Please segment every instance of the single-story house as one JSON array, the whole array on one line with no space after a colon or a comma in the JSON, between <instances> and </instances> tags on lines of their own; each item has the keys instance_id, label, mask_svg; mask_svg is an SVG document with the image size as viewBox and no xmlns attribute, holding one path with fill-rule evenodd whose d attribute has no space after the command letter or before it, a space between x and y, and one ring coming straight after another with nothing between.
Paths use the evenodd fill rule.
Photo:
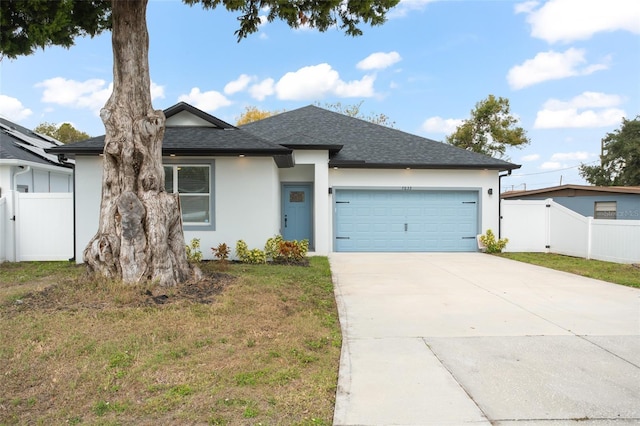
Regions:
<instances>
[{"instance_id":1,"label":"single-story house","mask_svg":"<svg viewBox=\"0 0 640 426\"><path fill-rule=\"evenodd\" d=\"M16 228L17 193L71 193L73 189L73 160L69 160L62 155L47 153L46 149L57 147L63 144L48 136L39 134L6 119L0 117L0 260L17 261L17 250L18 240Z\"/></svg>"},{"instance_id":2,"label":"single-story house","mask_svg":"<svg viewBox=\"0 0 640 426\"><path fill-rule=\"evenodd\" d=\"M442 143L313 106L292 110L238 128L185 103L179 103L164 111L167 118L163 149L167 191L180 193L186 242L199 237L205 258L213 258L209 248L224 242L232 248L239 239L245 240L250 248L262 248L268 238L281 233L285 239L309 239L311 252L324 255L334 251L477 251L476 235L498 227L499 215L500 176L521 166L464 150ZM76 257L81 262L83 249L98 229L104 136L50 150L75 158L76 218Z\"/></svg>"},{"instance_id":3,"label":"single-story house","mask_svg":"<svg viewBox=\"0 0 640 426\"><path fill-rule=\"evenodd\" d=\"M501 194L501 199L516 200L542 200L551 198L557 203L586 217L591 217L598 219L640 220L640 186L593 186L569 184L558 186L526 191L511 191Z\"/></svg>"}]
</instances>

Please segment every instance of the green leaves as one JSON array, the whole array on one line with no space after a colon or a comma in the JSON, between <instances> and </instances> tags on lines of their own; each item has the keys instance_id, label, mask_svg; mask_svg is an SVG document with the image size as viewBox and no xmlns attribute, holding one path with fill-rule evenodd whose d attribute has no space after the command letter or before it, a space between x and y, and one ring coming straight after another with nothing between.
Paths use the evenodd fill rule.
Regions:
<instances>
[{"instance_id":1,"label":"green leaves","mask_svg":"<svg viewBox=\"0 0 640 426\"><path fill-rule=\"evenodd\" d=\"M189 5L201 4L204 9L213 9L219 6L223 6L229 11L242 13L237 18L241 26L235 33L239 41L258 30L261 20L260 13L264 14L266 9L266 18L269 23L277 19L283 20L292 28L303 26L311 27L323 32L333 26L337 26L348 35L357 36L362 34L360 27L361 22L373 26L385 23L387 11L397 5L400 0L307 0L293 1L271 0L182 0Z\"/></svg>"},{"instance_id":2,"label":"green leaves","mask_svg":"<svg viewBox=\"0 0 640 426\"><path fill-rule=\"evenodd\" d=\"M583 164L579 167L579 174L591 184L603 186L631 186L640 185L640 116L636 116L633 120L623 119L621 127L606 135L602 140L602 147L601 164L597 166L590 166Z\"/></svg>"},{"instance_id":3,"label":"green leaves","mask_svg":"<svg viewBox=\"0 0 640 426\"><path fill-rule=\"evenodd\" d=\"M86 133L76 129L69 123L63 123L59 126L48 122L43 122L33 130L38 133L50 136L63 143L69 143L76 142L90 138L90 136Z\"/></svg>"},{"instance_id":4,"label":"green leaves","mask_svg":"<svg viewBox=\"0 0 640 426\"><path fill-rule=\"evenodd\" d=\"M75 37L99 35L102 31L111 29L111 0L1 0L0 5L0 57L15 58L19 56L32 54L37 48L44 48L53 45L67 47L73 46ZM199 4L205 9L213 9L220 6L231 12L238 12L239 29L235 31L238 41L257 31L265 14L269 23L279 18L293 28L304 26L314 28L322 32L334 26L338 27L348 35L357 36L362 34L360 24L379 25L385 23L387 11L397 5L400 0L302 0L298 1L268 0L182 0L185 4L193 6Z\"/></svg>"},{"instance_id":5,"label":"green leaves","mask_svg":"<svg viewBox=\"0 0 640 426\"><path fill-rule=\"evenodd\" d=\"M477 103L475 109L471 111L471 118L463 121L453 134L447 136L446 142L457 147L478 153L498 158L506 158L505 152L508 147L522 148L530 143L525 130L517 125L518 119L511 114L509 100L505 98L489 95L487 99Z\"/></svg>"},{"instance_id":6,"label":"green leaves","mask_svg":"<svg viewBox=\"0 0 640 426\"><path fill-rule=\"evenodd\" d=\"M79 36L94 36L111 27L110 14L110 2L106 0L1 0L0 5L0 57L15 58L19 56L32 54L37 48L43 48L53 45L67 47L74 45L74 39Z\"/></svg>"}]
</instances>

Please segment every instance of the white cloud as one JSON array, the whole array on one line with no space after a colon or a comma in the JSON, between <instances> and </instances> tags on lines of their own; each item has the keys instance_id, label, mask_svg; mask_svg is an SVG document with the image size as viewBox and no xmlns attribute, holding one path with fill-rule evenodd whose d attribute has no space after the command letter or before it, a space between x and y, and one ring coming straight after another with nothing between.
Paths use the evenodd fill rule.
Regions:
<instances>
[{"instance_id":1,"label":"white cloud","mask_svg":"<svg viewBox=\"0 0 640 426\"><path fill-rule=\"evenodd\" d=\"M538 112L534 124L534 128L585 128L604 127L619 124L625 115L625 110L615 109L607 109L603 111L590 111L579 112L574 109L556 111L544 110Z\"/></svg>"},{"instance_id":2,"label":"white cloud","mask_svg":"<svg viewBox=\"0 0 640 426\"><path fill-rule=\"evenodd\" d=\"M399 4L394 8L390 10L387 14L388 18L398 18L406 16L410 12L420 11L424 10L427 6L427 4L437 0L400 0Z\"/></svg>"},{"instance_id":3,"label":"white cloud","mask_svg":"<svg viewBox=\"0 0 640 426\"><path fill-rule=\"evenodd\" d=\"M245 90L248 86L254 79L254 78L246 74L241 74L237 79L230 82L225 85L223 92L227 95L231 95Z\"/></svg>"},{"instance_id":4,"label":"white cloud","mask_svg":"<svg viewBox=\"0 0 640 426\"><path fill-rule=\"evenodd\" d=\"M91 79L84 81L78 81L62 78L64 77L57 77L45 80L36 84L34 87L43 88L42 102L55 104L74 108L89 109L96 113L105 105L113 90L113 83L107 84L105 80L99 79ZM164 98L164 87L151 82L150 88L152 99Z\"/></svg>"},{"instance_id":5,"label":"white cloud","mask_svg":"<svg viewBox=\"0 0 640 426\"><path fill-rule=\"evenodd\" d=\"M583 92L583 93L575 97L568 101L562 101L555 99L551 99L544 103L544 109L552 109L554 110L572 108L577 108L581 109L588 108L604 108L617 106L621 104L623 100L619 95L612 95L599 92Z\"/></svg>"},{"instance_id":6,"label":"white cloud","mask_svg":"<svg viewBox=\"0 0 640 426\"><path fill-rule=\"evenodd\" d=\"M596 92L585 92L567 101L563 101L555 99L550 99L543 105L543 109L537 112L534 128L540 128L544 129L555 128L585 128L604 127L619 124L626 114L624 110L615 107L622 103L622 98L616 95L612 95Z\"/></svg>"},{"instance_id":7,"label":"white cloud","mask_svg":"<svg viewBox=\"0 0 640 426\"><path fill-rule=\"evenodd\" d=\"M521 161L524 162L529 162L536 161L540 159L540 155L538 154L529 154L531 155L526 155L521 158Z\"/></svg>"},{"instance_id":8,"label":"white cloud","mask_svg":"<svg viewBox=\"0 0 640 426\"><path fill-rule=\"evenodd\" d=\"M21 102L17 99L12 97L0 94L0 115L2 115L9 119L9 120L18 122L29 117L33 112L29 109L24 107Z\"/></svg>"},{"instance_id":9,"label":"white cloud","mask_svg":"<svg viewBox=\"0 0 640 426\"><path fill-rule=\"evenodd\" d=\"M361 70L382 69L386 68L398 62L402 59L399 53L395 51L387 53L380 52L374 53L357 63L356 67Z\"/></svg>"},{"instance_id":10,"label":"white cloud","mask_svg":"<svg viewBox=\"0 0 640 426\"><path fill-rule=\"evenodd\" d=\"M343 98L358 97L372 97L375 93L373 88L373 84L375 81L375 76L365 75L361 80L357 80L346 82L339 80L334 88L333 93L338 96Z\"/></svg>"},{"instance_id":11,"label":"white cloud","mask_svg":"<svg viewBox=\"0 0 640 426\"><path fill-rule=\"evenodd\" d=\"M84 81L78 81L66 79L62 77L57 77L45 80L36 84L35 87L43 88L42 102L49 103L76 108L88 108L94 111L98 111L103 106L110 95L112 89L112 85L107 85L107 81L100 79L91 79Z\"/></svg>"},{"instance_id":12,"label":"white cloud","mask_svg":"<svg viewBox=\"0 0 640 426\"><path fill-rule=\"evenodd\" d=\"M222 107L231 105L231 101L227 99L224 95L216 91L201 92L198 87L193 87L188 95L183 95L179 96L178 100L188 103L200 109L208 112L212 112Z\"/></svg>"},{"instance_id":13,"label":"white cloud","mask_svg":"<svg viewBox=\"0 0 640 426\"><path fill-rule=\"evenodd\" d=\"M577 151L579 152L559 153L554 153L551 157L551 161L582 161L586 160L592 157L594 155L584 151Z\"/></svg>"},{"instance_id":14,"label":"white cloud","mask_svg":"<svg viewBox=\"0 0 640 426\"><path fill-rule=\"evenodd\" d=\"M540 167L541 169L548 170L554 170L567 168L570 167L566 164L554 161L547 161L549 162L544 162Z\"/></svg>"},{"instance_id":15,"label":"white cloud","mask_svg":"<svg viewBox=\"0 0 640 426\"><path fill-rule=\"evenodd\" d=\"M527 13L527 21L531 26L531 35L551 43L562 42L566 43L578 40L587 40L597 33L616 31L620 30L640 34L640 2L633 0L609 0L605 1L589 0L549 0L538 9L530 2L516 6L516 12Z\"/></svg>"},{"instance_id":16,"label":"white cloud","mask_svg":"<svg viewBox=\"0 0 640 426\"><path fill-rule=\"evenodd\" d=\"M516 4L514 7L514 10L516 14L522 13L526 13L527 14L532 13L539 4L539 2L537 1L527 1L525 2Z\"/></svg>"},{"instance_id":17,"label":"white cloud","mask_svg":"<svg viewBox=\"0 0 640 426\"><path fill-rule=\"evenodd\" d=\"M584 49L571 48L562 53L551 51L538 53L533 59L526 60L523 64L512 67L507 74L507 79L511 88L516 90L539 83L550 80L554 80L574 76L591 74L597 71L607 69L608 63L593 64L584 66L586 62Z\"/></svg>"},{"instance_id":18,"label":"white cloud","mask_svg":"<svg viewBox=\"0 0 640 426\"><path fill-rule=\"evenodd\" d=\"M425 131L433 133L441 133L448 134L453 133L456 129L463 121L463 119L444 119L438 116L434 117L431 117L424 121L421 127Z\"/></svg>"},{"instance_id":19,"label":"white cloud","mask_svg":"<svg viewBox=\"0 0 640 426\"><path fill-rule=\"evenodd\" d=\"M164 91L165 87L163 86L158 85L152 81L151 81L150 85L150 89L151 95L152 100L159 99L164 99L165 97Z\"/></svg>"},{"instance_id":20,"label":"white cloud","mask_svg":"<svg viewBox=\"0 0 640 426\"><path fill-rule=\"evenodd\" d=\"M252 97L253 98L259 101L263 101L266 97L275 94L275 81L271 78L267 78L261 82L253 85L249 88L249 92Z\"/></svg>"},{"instance_id":21,"label":"white cloud","mask_svg":"<svg viewBox=\"0 0 640 426\"><path fill-rule=\"evenodd\" d=\"M374 96L375 92L372 85L376 78L372 76L365 76L360 80L345 82L340 79L339 73L328 64L323 63L318 65L304 67L294 72L286 73L275 85L275 89L278 99L285 100L308 100L319 99L327 95L335 95L341 97L370 97Z\"/></svg>"}]
</instances>

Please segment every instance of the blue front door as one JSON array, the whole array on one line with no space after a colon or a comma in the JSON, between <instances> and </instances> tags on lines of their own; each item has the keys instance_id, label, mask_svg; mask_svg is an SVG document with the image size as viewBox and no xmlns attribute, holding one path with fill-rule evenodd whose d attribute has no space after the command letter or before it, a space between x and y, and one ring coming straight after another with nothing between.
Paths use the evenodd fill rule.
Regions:
<instances>
[{"instance_id":1,"label":"blue front door","mask_svg":"<svg viewBox=\"0 0 640 426\"><path fill-rule=\"evenodd\" d=\"M310 247L313 247L312 236L312 190L310 184L285 184L283 187L283 207L282 230L282 235L285 240L309 240Z\"/></svg>"}]
</instances>

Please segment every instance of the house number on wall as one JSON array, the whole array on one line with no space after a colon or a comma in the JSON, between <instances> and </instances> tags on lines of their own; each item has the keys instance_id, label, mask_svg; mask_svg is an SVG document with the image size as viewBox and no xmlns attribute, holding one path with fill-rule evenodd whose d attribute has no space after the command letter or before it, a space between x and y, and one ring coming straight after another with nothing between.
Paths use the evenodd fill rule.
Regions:
<instances>
[{"instance_id":1,"label":"house number on wall","mask_svg":"<svg viewBox=\"0 0 640 426\"><path fill-rule=\"evenodd\" d=\"M402 189L404 191L411 191L412 189L412 187L410 186L403 186Z\"/></svg>"}]
</instances>

